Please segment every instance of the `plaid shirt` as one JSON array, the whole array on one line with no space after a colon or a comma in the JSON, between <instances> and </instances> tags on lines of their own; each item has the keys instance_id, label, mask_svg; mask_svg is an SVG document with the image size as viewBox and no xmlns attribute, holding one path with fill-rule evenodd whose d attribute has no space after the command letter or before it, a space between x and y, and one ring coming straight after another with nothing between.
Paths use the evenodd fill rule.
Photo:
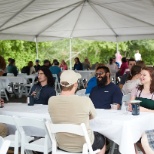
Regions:
<instances>
[{"instance_id":1,"label":"plaid shirt","mask_svg":"<svg viewBox=\"0 0 154 154\"><path fill-rule=\"evenodd\" d=\"M148 142L150 147L154 152L154 129L152 130L148 130L145 132L147 136Z\"/></svg>"}]
</instances>

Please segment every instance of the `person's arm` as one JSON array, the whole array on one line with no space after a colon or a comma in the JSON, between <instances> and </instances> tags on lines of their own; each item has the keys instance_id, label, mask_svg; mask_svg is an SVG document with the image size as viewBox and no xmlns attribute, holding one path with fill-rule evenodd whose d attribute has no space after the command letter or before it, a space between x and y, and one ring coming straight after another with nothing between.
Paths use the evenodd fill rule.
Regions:
<instances>
[{"instance_id":1,"label":"person's arm","mask_svg":"<svg viewBox=\"0 0 154 154\"><path fill-rule=\"evenodd\" d=\"M112 103L117 103L118 104L117 107L119 110L122 102L122 97L123 95L119 87L118 86L113 90L115 91L113 95L113 98Z\"/></svg>"},{"instance_id":2,"label":"person's arm","mask_svg":"<svg viewBox=\"0 0 154 154\"><path fill-rule=\"evenodd\" d=\"M1 108L4 107L4 100L0 98L0 106Z\"/></svg>"},{"instance_id":3,"label":"person's arm","mask_svg":"<svg viewBox=\"0 0 154 154\"><path fill-rule=\"evenodd\" d=\"M143 112L149 112L154 113L154 110L148 109L140 106L140 111Z\"/></svg>"}]
</instances>

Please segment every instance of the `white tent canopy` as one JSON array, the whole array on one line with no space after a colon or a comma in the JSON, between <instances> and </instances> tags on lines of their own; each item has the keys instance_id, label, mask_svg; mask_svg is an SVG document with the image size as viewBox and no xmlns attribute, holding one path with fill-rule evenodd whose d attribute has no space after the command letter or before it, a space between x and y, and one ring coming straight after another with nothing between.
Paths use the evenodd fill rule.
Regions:
<instances>
[{"instance_id":1,"label":"white tent canopy","mask_svg":"<svg viewBox=\"0 0 154 154\"><path fill-rule=\"evenodd\" d=\"M66 38L81 38L94 40L115 41L120 41L140 39L150 39L154 38L154 0L0 0L0 39L3 40L10 39L8 40L19 39L24 40L33 41L37 40L37 42L54 40Z\"/></svg>"}]
</instances>

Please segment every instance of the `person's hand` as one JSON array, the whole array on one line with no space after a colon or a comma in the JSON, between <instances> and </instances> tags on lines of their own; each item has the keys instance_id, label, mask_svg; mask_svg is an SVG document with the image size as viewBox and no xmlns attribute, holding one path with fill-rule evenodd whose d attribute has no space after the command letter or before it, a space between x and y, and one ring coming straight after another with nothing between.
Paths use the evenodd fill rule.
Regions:
<instances>
[{"instance_id":1,"label":"person's hand","mask_svg":"<svg viewBox=\"0 0 154 154\"><path fill-rule=\"evenodd\" d=\"M145 108L140 106L140 111L143 112L149 112L149 109Z\"/></svg>"},{"instance_id":2,"label":"person's hand","mask_svg":"<svg viewBox=\"0 0 154 154\"><path fill-rule=\"evenodd\" d=\"M4 100L2 99L0 99L0 106L3 107L4 105Z\"/></svg>"},{"instance_id":3,"label":"person's hand","mask_svg":"<svg viewBox=\"0 0 154 154\"><path fill-rule=\"evenodd\" d=\"M35 96L36 95L36 91L33 91L31 94L31 96Z\"/></svg>"},{"instance_id":4,"label":"person's hand","mask_svg":"<svg viewBox=\"0 0 154 154\"><path fill-rule=\"evenodd\" d=\"M128 111L132 112L132 107L131 103L128 103Z\"/></svg>"}]
</instances>

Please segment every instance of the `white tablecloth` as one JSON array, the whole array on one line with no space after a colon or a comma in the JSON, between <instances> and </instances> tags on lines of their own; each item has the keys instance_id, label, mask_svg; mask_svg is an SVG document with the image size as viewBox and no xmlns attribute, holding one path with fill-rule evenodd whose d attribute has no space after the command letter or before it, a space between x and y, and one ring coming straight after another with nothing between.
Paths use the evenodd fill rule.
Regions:
<instances>
[{"instance_id":1,"label":"white tablecloth","mask_svg":"<svg viewBox=\"0 0 154 154\"><path fill-rule=\"evenodd\" d=\"M119 145L119 149L122 154L135 154L134 145L140 138L142 134L145 130L154 129L154 114L152 113L142 113L138 116L134 116L129 113L124 115L124 111L109 110L97 109L97 117L89 122L92 129L93 130L99 132L115 142ZM44 105L41 105L27 106L27 104L17 103L8 103L7 105L6 103L4 108L0 108L0 114L9 115L24 116L33 118L42 119L44 118L49 119L50 117L48 113L48 106ZM31 133L35 136L41 136L40 134L44 132L40 132L42 131L31 129L27 129L27 133Z\"/></svg>"},{"instance_id":2,"label":"white tablecloth","mask_svg":"<svg viewBox=\"0 0 154 154\"><path fill-rule=\"evenodd\" d=\"M128 114L124 114L124 111L116 110L106 110L100 109L98 110L97 111L97 116L95 119L91 120L90 124L92 129L104 135L119 145L119 151L123 154L135 154L134 143L136 143L140 138L144 131L147 130L154 129L154 113L147 113L143 112L139 114L141 115L135 116L133 116L130 111Z\"/></svg>"}]
</instances>

